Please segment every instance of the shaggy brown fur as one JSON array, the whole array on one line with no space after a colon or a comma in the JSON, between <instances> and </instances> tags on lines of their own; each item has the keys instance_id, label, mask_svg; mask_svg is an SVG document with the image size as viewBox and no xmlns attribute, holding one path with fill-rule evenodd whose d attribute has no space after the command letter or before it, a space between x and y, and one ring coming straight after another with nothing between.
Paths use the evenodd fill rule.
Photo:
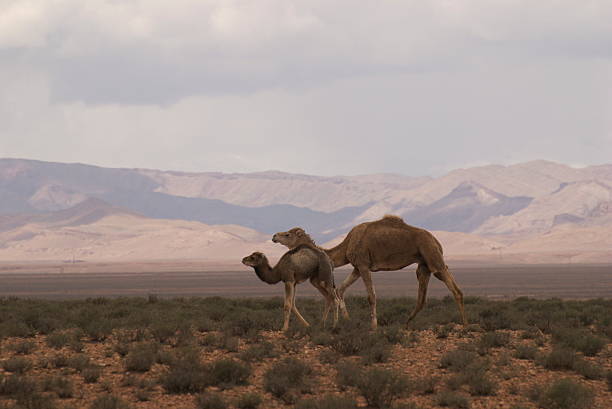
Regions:
<instances>
[{"instance_id":1,"label":"shaggy brown fur","mask_svg":"<svg viewBox=\"0 0 612 409\"><path fill-rule=\"evenodd\" d=\"M362 223L354 227L340 244L330 249L323 249L332 261L335 268L350 263L354 268L352 272L337 290L342 303L345 290L360 277L363 279L371 308L371 328L377 328L376 296L371 276L372 271L389 271L398 270L414 263L418 263L416 274L419 283L417 305L407 321L411 321L424 306L429 281L431 274L445 283L455 298L463 323L467 324L464 308L463 295L444 261L442 247L438 240L427 230L408 225L398 216L386 215L380 220ZM290 248L294 248L306 243L316 246L313 240L298 226L288 231L274 234L273 241L278 242Z\"/></svg>"},{"instance_id":2,"label":"shaggy brown fur","mask_svg":"<svg viewBox=\"0 0 612 409\"><path fill-rule=\"evenodd\" d=\"M285 283L284 320L283 331L288 329L291 310L304 325L309 326L309 324L299 312L295 304L295 285L309 279L312 285L319 290L326 300L326 307L323 314L324 325L330 309L334 306L334 326L337 322L338 316L339 299L334 285L332 272L333 268L329 258L320 256L320 250L312 248L308 245L302 245L294 248L284 254L275 266L271 267L266 256L260 252L255 252L242 259L242 263L253 268L260 279L269 284L275 284L281 281Z\"/></svg>"}]
</instances>

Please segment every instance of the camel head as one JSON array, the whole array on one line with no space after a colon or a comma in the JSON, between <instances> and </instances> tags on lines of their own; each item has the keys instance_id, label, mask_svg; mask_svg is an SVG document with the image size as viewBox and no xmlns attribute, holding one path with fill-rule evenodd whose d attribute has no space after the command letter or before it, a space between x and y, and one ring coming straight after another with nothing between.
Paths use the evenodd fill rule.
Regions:
<instances>
[{"instance_id":1,"label":"camel head","mask_svg":"<svg viewBox=\"0 0 612 409\"><path fill-rule=\"evenodd\" d=\"M259 252L255 252L250 255L243 258L242 261L243 264L252 267L256 267L261 265L268 261L266 257L263 253Z\"/></svg>"},{"instance_id":2,"label":"camel head","mask_svg":"<svg viewBox=\"0 0 612 409\"><path fill-rule=\"evenodd\" d=\"M285 232L279 232L274 234L272 238L273 242L282 244L289 248L294 248L301 244L305 241L312 241L307 233L303 229L299 227L295 227Z\"/></svg>"}]
</instances>

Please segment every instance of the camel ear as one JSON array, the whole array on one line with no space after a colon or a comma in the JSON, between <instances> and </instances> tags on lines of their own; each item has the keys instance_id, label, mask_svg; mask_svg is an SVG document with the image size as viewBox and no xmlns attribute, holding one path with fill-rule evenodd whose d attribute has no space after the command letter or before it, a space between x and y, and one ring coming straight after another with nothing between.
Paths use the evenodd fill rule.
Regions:
<instances>
[{"instance_id":1,"label":"camel ear","mask_svg":"<svg viewBox=\"0 0 612 409\"><path fill-rule=\"evenodd\" d=\"M300 228L296 228L295 231L296 236L301 237L305 235L305 231L304 230Z\"/></svg>"}]
</instances>

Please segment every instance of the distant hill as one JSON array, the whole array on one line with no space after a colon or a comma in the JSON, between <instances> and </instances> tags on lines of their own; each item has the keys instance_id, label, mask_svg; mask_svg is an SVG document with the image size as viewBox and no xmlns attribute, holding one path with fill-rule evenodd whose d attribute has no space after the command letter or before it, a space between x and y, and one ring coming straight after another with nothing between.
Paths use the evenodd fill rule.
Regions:
<instances>
[{"instance_id":1,"label":"distant hill","mask_svg":"<svg viewBox=\"0 0 612 409\"><path fill-rule=\"evenodd\" d=\"M272 243L269 236L241 226L231 225L210 226L202 223L179 220L151 219L111 205L97 199L90 199L69 209L27 216L4 216L0 218L0 260L6 261L67 260L144 260L199 259L239 262L241 258L256 250L263 251L275 257L282 253L282 248Z\"/></svg>"},{"instance_id":2,"label":"distant hill","mask_svg":"<svg viewBox=\"0 0 612 409\"><path fill-rule=\"evenodd\" d=\"M413 177L387 174L327 177L292 174L274 171L247 174L191 173L142 169L113 169L81 164L67 164L15 159L0 159L0 246L7 246L7 239L20 238L22 245L35 236L39 241L42 234L72 234L70 228L96 225L104 220L130 219L130 226L191 222L199 222L197 232L206 224L208 230L227 225L241 226L262 236L248 243L266 242L272 233L296 226L304 227L320 244L343 235L355 224L376 219L387 213L401 215L407 223L439 232L449 240L445 247L470 254L502 255L512 251L522 254L538 251L538 243L552 251L557 240L566 253L573 246L583 252L589 249L587 236L571 235L572 231L605 236L606 232L612 232L612 164L577 168L546 161L536 161L507 166L492 165L454 170L440 177Z\"/></svg>"}]
</instances>

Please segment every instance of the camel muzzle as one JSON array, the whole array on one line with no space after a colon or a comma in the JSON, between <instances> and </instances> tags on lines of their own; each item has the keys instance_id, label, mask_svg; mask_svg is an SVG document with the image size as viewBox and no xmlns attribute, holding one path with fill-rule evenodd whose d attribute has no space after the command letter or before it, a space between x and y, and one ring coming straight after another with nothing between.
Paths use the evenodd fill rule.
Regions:
<instances>
[{"instance_id":1,"label":"camel muzzle","mask_svg":"<svg viewBox=\"0 0 612 409\"><path fill-rule=\"evenodd\" d=\"M278 241L277 236L275 233L272 238L272 241L275 243L279 242Z\"/></svg>"}]
</instances>

